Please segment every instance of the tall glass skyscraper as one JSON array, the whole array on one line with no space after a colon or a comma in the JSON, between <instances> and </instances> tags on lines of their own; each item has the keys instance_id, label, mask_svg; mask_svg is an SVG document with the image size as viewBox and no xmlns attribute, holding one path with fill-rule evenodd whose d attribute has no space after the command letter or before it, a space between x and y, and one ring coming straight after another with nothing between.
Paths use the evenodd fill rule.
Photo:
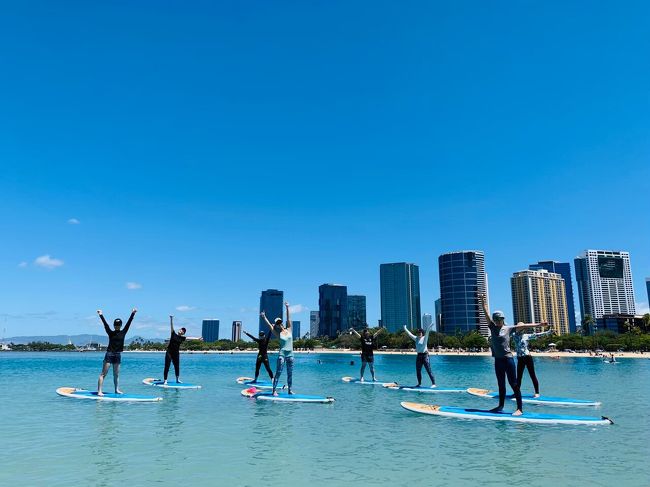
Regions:
<instances>
[{"instance_id":1,"label":"tall glass skyscraper","mask_svg":"<svg viewBox=\"0 0 650 487\"><path fill-rule=\"evenodd\" d=\"M538 263L529 265L529 270L545 270L549 272L561 275L565 282L565 288L567 308L569 323L569 333L576 333L576 322L574 300L572 281L572 276L570 263L562 263L554 261L539 261Z\"/></svg>"},{"instance_id":2,"label":"tall glass skyscraper","mask_svg":"<svg viewBox=\"0 0 650 487\"><path fill-rule=\"evenodd\" d=\"M348 304L347 287L343 285L333 284L324 284L319 287L319 331L318 336L326 336L334 338L341 332L349 329L348 318Z\"/></svg>"},{"instance_id":3,"label":"tall glass skyscraper","mask_svg":"<svg viewBox=\"0 0 650 487\"><path fill-rule=\"evenodd\" d=\"M647 291L648 301L649 307L650 305L650 277L646 278L646 285Z\"/></svg>"},{"instance_id":4,"label":"tall glass skyscraper","mask_svg":"<svg viewBox=\"0 0 650 487\"><path fill-rule=\"evenodd\" d=\"M485 272L484 253L480 251L457 251L443 254L439 256L439 273L441 296L441 327L438 331L449 334L478 331L484 336L488 336L487 320L480 309L478 298L478 293L487 294L487 276Z\"/></svg>"},{"instance_id":5,"label":"tall glass skyscraper","mask_svg":"<svg viewBox=\"0 0 650 487\"><path fill-rule=\"evenodd\" d=\"M405 324L411 330L421 327L421 309L420 300L419 267L411 263L389 263L380 265L381 313L382 325L391 333L399 332Z\"/></svg>"},{"instance_id":6,"label":"tall glass skyscraper","mask_svg":"<svg viewBox=\"0 0 650 487\"><path fill-rule=\"evenodd\" d=\"M587 250L574 260L580 307L582 319L588 314L597 321L605 315L618 314L635 315L635 302L633 284L630 265L630 257L629 252L598 250Z\"/></svg>"},{"instance_id":7,"label":"tall glass skyscraper","mask_svg":"<svg viewBox=\"0 0 650 487\"><path fill-rule=\"evenodd\" d=\"M241 340L242 326L242 322L240 321L233 321L232 326L232 330L231 339L234 343Z\"/></svg>"},{"instance_id":8,"label":"tall glass skyscraper","mask_svg":"<svg viewBox=\"0 0 650 487\"><path fill-rule=\"evenodd\" d=\"M262 291L260 299L260 312L265 311L267 318L272 324L277 317L283 319L284 301L283 291L273 289L269 289L265 291ZM269 333L269 327L260 315L259 322L259 326L258 331L264 331L265 333Z\"/></svg>"},{"instance_id":9,"label":"tall glass skyscraper","mask_svg":"<svg viewBox=\"0 0 650 487\"><path fill-rule=\"evenodd\" d=\"M301 337L301 322L298 320L292 320L292 336L294 340L300 339Z\"/></svg>"},{"instance_id":10,"label":"tall glass skyscraper","mask_svg":"<svg viewBox=\"0 0 650 487\"><path fill-rule=\"evenodd\" d=\"M357 330L365 328L367 323L366 318L366 296L360 295L348 295L348 322L349 326Z\"/></svg>"},{"instance_id":11,"label":"tall glass skyscraper","mask_svg":"<svg viewBox=\"0 0 650 487\"><path fill-rule=\"evenodd\" d=\"M309 330L310 334L310 338L314 338L319 336L319 311L310 311L310 328Z\"/></svg>"},{"instance_id":12,"label":"tall glass skyscraper","mask_svg":"<svg viewBox=\"0 0 650 487\"><path fill-rule=\"evenodd\" d=\"M204 319L202 322L202 338L204 342L214 342L219 340L219 329L220 321L217 319Z\"/></svg>"}]
</instances>

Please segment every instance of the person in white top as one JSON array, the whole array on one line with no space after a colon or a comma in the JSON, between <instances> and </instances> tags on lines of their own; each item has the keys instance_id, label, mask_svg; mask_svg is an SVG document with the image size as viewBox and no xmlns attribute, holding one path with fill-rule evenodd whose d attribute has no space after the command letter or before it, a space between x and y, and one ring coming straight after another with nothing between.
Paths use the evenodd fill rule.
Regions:
<instances>
[{"instance_id":1,"label":"person in white top","mask_svg":"<svg viewBox=\"0 0 650 487\"><path fill-rule=\"evenodd\" d=\"M416 362L416 371L418 382L417 387L421 387L422 378L422 374L421 372L423 365L432 383L431 387L436 387L434 375L432 374L429 357L428 346L428 342L429 334L433 325L433 322L424 330L418 327L417 336L412 334L404 324L404 330L411 339L415 341L417 355Z\"/></svg>"}]
</instances>

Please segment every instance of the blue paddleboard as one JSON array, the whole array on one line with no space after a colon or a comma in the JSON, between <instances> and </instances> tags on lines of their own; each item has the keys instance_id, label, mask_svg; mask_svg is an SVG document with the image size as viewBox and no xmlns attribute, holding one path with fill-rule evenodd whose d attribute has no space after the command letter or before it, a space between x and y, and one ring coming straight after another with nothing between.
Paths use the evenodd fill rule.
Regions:
<instances>
[{"instance_id":1,"label":"blue paddleboard","mask_svg":"<svg viewBox=\"0 0 650 487\"><path fill-rule=\"evenodd\" d=\"M252 378L248 377L240 377L236 379L236 383L243 385L254 386L259 389L272 389L273 385L272 381L268 381L260 380L256 381ZM281 389L285 388L285 385L278 383L277 389Z\"/></svg>"},{"instance_id":2,"label":"blue paddleboard","mask_svg":"<svg viewBox=\"0 0 650 487\"><path fill-rule=\"evenodd\" d=\"M362 380L352 377L342 377L342 381L347 382L345 383L364 385L384 385L385 383L384 381Z\"/></svg>"},{"instance_id":3,"label":"blue paddleboard","mask_svg":"<svg viewBox=\"0 0 650 487\"><path fill-rule=\"evenodd\" d=\"M532 413L525 412L521 415L515 417L512 412L503 411L499 412L492 412L487 410L471 409L424 404L408 402L401 402L401 406L410 411L423 414L442 416L466 419L503 421L507 421L527 423L548 424L587 425L608 425L614 422L604 416L598 417Z\"/></svg>"},{"instance_id":4,"label":"blue paddleboard","mask_svg":"<svg viewBox=\"0 0 650 487\"><path fill-rule=\"evenodd\" d=\"M95 400L118 402L155 402L162 401L161 397L132 394L118 394L105 392L103 396L99 396L96 391L91 391L69 387L62 387L55 390L59 395L76 399Z\"/></svg>"},{"instance_id":5,"label":"blue paddleboard","mask_svg":"<svg viewBox=\"0 0 650 487\"><path fill-rule=\"evenodd\" d=\"M403 386L396 383L389 384L385 384L386 389L406 392L429 393L457 393L464 392L467 390L464 388L444 387L440 386L433 387L427 386Z\"/></svg>"},{"instance_id":6,"label":"blue paddleboard","mask_svg":"<svg viewBox=\"0 0 650 487\"><path fill-rule=\"evenodd\" d=\"M601 402L590 400L577 399L551 396L542 396L536 397L532 394L522 394L522 402L534 404L565 406L597 406L601 405ZM485 389L469 388L467 392L476 396L488 398L498 399L498 392L490 391ZM510 394L506 396L507 399L516 400L514 395Z\"/></svg>"},{"instance_id":7,"label":"blue paddleboard","mask_svg":"<svg viewBox=\"0 0 650 487\"><path fill-rule=\"evenodd\" d=\"M144 384L156 387L175 389L200 389L203 387L195 384L187 383L178 383L174 381L168 381L167 384L164 384L164 380L152 378L147 378L142 381Z\"/></svg>"},{"instance_id":8,"label":"blue paddleboard","mask_svg":"<svg viewBox=\"0 0 650 487\"><path fill-rule=\"evenodd\" d=\"M271 391L265 390L259 390L254 387L242 390L241 394L246 397L254 398L259 400L263 400L281 402L292 402L315 403L330 403L334 402L334 398L315 395L295 394L289 394L285 392L278 393L278 395L274 396Z\"/></svg>"}]
</instances>

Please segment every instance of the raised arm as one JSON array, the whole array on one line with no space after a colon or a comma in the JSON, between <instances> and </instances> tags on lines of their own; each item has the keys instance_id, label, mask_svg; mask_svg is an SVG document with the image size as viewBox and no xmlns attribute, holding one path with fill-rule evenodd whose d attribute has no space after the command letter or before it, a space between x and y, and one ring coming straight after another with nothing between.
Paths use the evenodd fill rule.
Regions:
<instances>
[{"instance_id":1,"label":"raised arm","mask_svg":"<svg viewBox=\"0 0 650 487\"><path fill-rule=\"evenodd\" d=\"M256 337L255 337L249 333L245 331L243 333L249 337L254 341L257 343L260 343L260 339Z\"/></svg>"},{"instance_id":2,"label":"raised arm","mask_svg":"<svg viewBox=\"0 0 650 487\"><path fill-rule=\"evenodd\" d=\"M275 328L270 322L267 318L265 314L265 310L260 313L260 315L265 321L269 327L272 333L277 336L277 331L276 333Z\"/></svg>"},{"instance_id":3,"label":"raised arm","mask_svg":"<svg viewBox=\"0 0 650 487\"><path fill-rule=\"evenodd\" d=\"M428 338L431 330L433 326L433 323L432 323L426 328L425 333L425 339L424 343L427 344L428 344Z\"/></svg>"},{"instance_id":4,"label":"raised arm","mask_svg":"<svg viewBox=\"0 0 650 487\"><path fill-rule=\"evenodd\" d=\"M132 322L136 313L137 313L137 309L135 308L133 308L130 316L125 326L124 330L124 334L126 334L127 333Z\"/></svg>"},{"instance_id":5,"label":"raised arm","mask_svg":"<svg viewBox=\"0 0 650 487\"><path fill-rule=\"evenodd\" d=\"M375 338L383 331L383 327L380 327L378 331L373 334L373 338Z\"/></svg>"},{"instance_id":6,"label":"raised arm","mask_svg":"<svg viewBox=\"0 0 650 487\"><path fill-rule=\"evenodd\" d=\"M105 329L106 333L110 335L111 331L105 318L102 312L102 310L97 310L97 312L102 322Z\"/></svg>"},{"instance_id":7,"label":"raised arm","mask_svg":"<svg viewBox=\"0 0 650 487\"><path fill-rule=\"evenodd\" d=\"M361 338L361 336L355 329L351 327L349 330L349 331L353 333L359 338Z\"/></svg>"},{"instance_id":8,"label":"raised arm","mask_svg":"<svg viewBox=\"0 0 650 487\"><path fill-rule=\"evenodd\" d=\"M543 322L545 323L519 323L513 327L516 331L517 330L540 327L549 327L548 323Z\"/></svg>"},{"instance_id":9,"label":"raised arm","mask_svg":"<svg viewBox=\"0 0 650 487\"><path fill-rule=\"evenodd\" d=\"M493 324L493 322L487 305L486 298L485 294L478 294L480 306L488 322L488 324Z\"/></svg>"},{"instance_id":10,"label":"raised arm","mask_svg":"<svg viewBox=\"0 0 650 487\"><path fill-rule=\"evenodd\" d=\"M406 326L406 325L403 326L404 330L411 339L415 341L417 339L416 336L411 333Z\"/></svg>"},{"instance_id":11,"label":"raised arm","mask_svg":"<svg viewBox=\"0 0 650 487\"><path fill-rule=\"evenodd\" d=\"M292 324L290 316L289 303L287 302L283 303L285 304L287 318L286 322L287 324L287 328L291 328L292 326Z\"/></svg>"},{"instance_id":12,"label":"raised arm","mask_svg":"<svg viewBox=\"0 0 650 487\"><path fill-rule=\"evenodd\" d=\"M549 329L543 332L532 333L530 338L536 338L552 334L555 331L551 328L549 328Z\"/></svg>"},{"instance_id":13,"label":"raised arm","mask_svg":"<svg viewBox=\"0 0 650 487\"><path fill-rule=\"evenodd\" d=\"M173 322L173 315L168 316L170 317L170 324L171 332L172 334L176 331L174 331Z\"/></svg>"}]
</instances>

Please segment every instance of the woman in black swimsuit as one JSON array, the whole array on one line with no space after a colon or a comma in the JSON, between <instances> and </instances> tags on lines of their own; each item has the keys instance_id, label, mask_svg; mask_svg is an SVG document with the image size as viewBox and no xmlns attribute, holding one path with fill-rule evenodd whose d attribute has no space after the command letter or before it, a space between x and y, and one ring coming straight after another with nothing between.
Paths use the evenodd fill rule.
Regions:
<instances>
[{"instance_id":1,"label":"woman in black swimsuit","mask_svg":"<svg viewBox=\"0 0 650 487\"><path fill-rule=\"evenodd\" d=\"M113 375L115 391L116 394L124 394L119 388L119 376L121 360L121 356L124 346L124 340L127 333L137 311L134 307L124 329L122 329L122 320L118 318L113 321L114 330L111 330L101 310L96 310L104 326L106 332L109 337L109 342L103 363L103 368L98 380L98 388L97 392L98 396L103 396L102 388L104 379L107 374L110 367L113 366Z\"/></svg>"}]
</instances>

